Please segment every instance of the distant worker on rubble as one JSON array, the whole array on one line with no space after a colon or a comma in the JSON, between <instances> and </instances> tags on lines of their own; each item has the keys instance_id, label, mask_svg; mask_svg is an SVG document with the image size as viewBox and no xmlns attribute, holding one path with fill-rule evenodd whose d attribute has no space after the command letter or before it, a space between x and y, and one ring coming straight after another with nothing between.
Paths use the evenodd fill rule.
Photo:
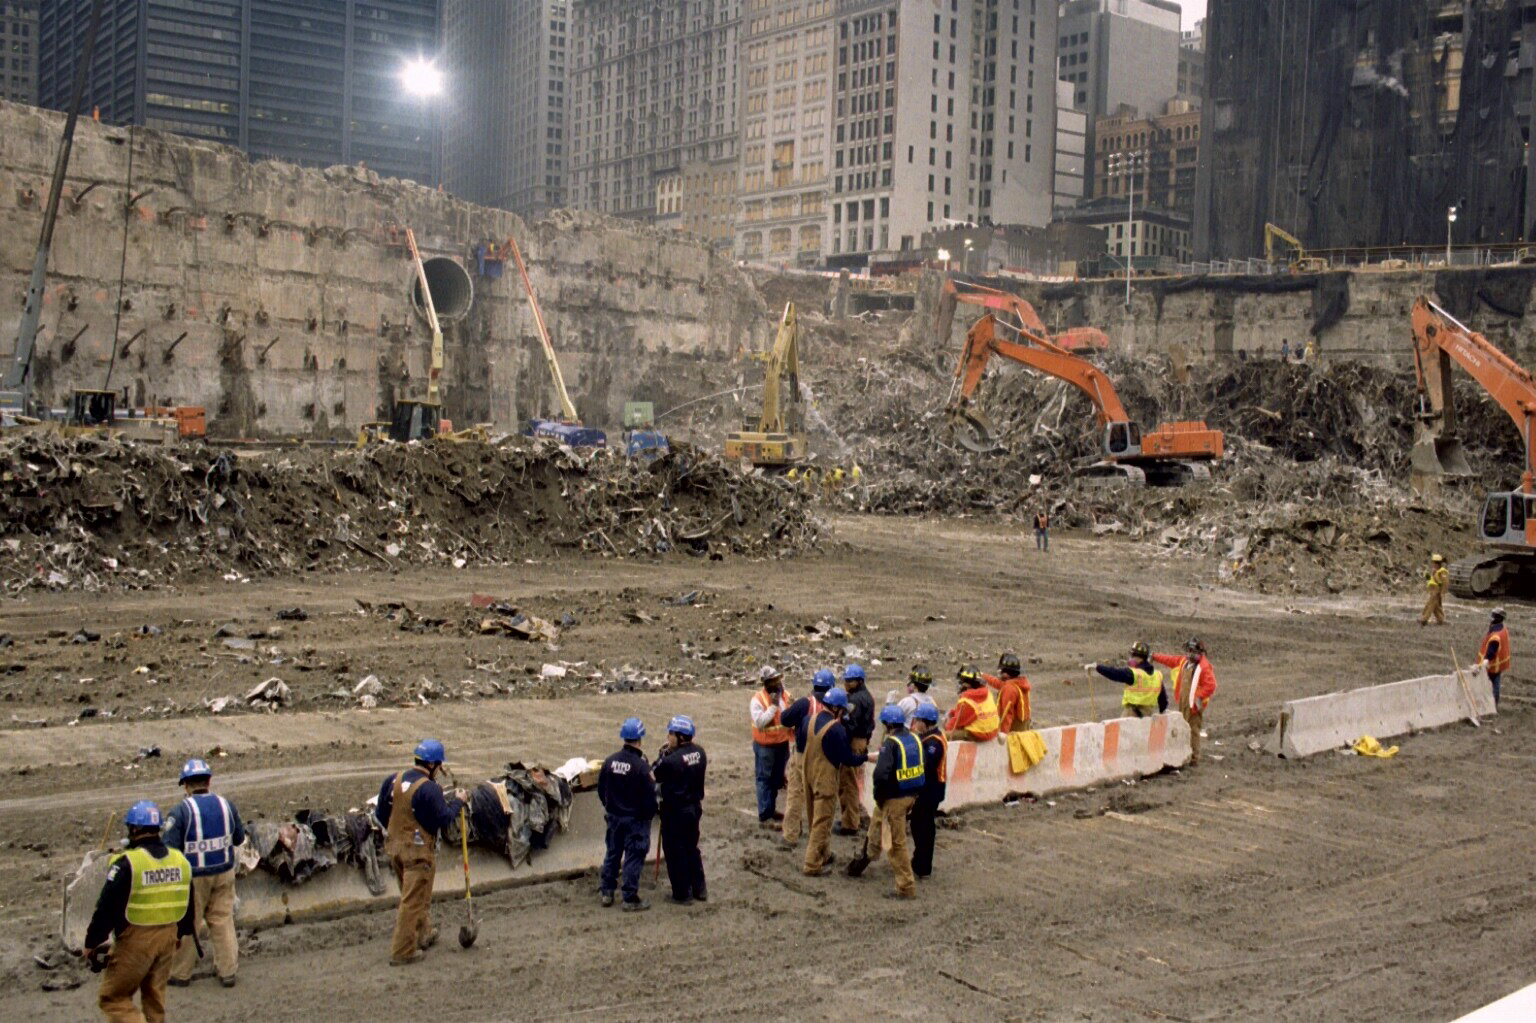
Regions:
<instances>
[{"instance_id":1,"label":"distant worker on rubble","mask_svg":"<svg viewBox=\"0 0 1536 1023\"><path fill-rule=\"evenodd\" d=\"M835 684L835 674L829 669L819 669L813 674L811 695L795 700L780 716L780 724L793 729L794 737L789 746L789 757L787 770L786 807L783 816L781 835L786 847L797 847L803 826L809 831L809 807L806 802L806 792L804 766L804 753L809 730L816 715L820 713L825 695Z\"/></svg>"},{"instance_id":2,"label":"distant worker on rubble","mask_svg":"<svg viewBox=\"0 0 1536 1023\"><path fill-rule=\"evenodd\" d=\"M640 877L650 846L651 823L657 813L657 790L650 766L641 748L646 729L639 718L630 717L623 722L618 732L624 747L604 760L598 779L598 798L605 811L606 828L606 854L600 870L599 896L603 907L612 907L616 888L622 891L624 911L645 911L651 906L639 896Z\"/></svg>"},{"instance_id":3,"label":"distant worker on rubble","mask_svg":"<svg viewBox=\"0 0 1536 1023\"><path fill-rule=\"evenodd\" d=\"M1282 340L1280 348L1280 357L1283 362L1289 361L1291 349L1288 338Z\"/></svg>"},{"instance_id":4,"label":"distant worker on rubble","mask_svg":"<svg viewBox=\"0 0 1536 1023\"><path fill-rule=\"evenodd\" d=\"M1444 594L1449 584L1449 572L1445 565L1445 558L1439 552L1431 555L1431 568L1425 575L1428 596L1419 620L1421 627L1427 625L1433 619L1436 624L1445 624L1443 605Z\"/></svg>"},{"instance_id":5,"label":"distant worker on rubble","mask_svg":"<svg viewBox=\"0 0 1536 1023\"><path fill-rule=\"evenodd\" d=\"M1163 687L1163 675L1151 662L1149 646L1143 642L1136 642L1131 649L1126 667L1089 663L1084 665L1085 673L1098 675L1126 686L1122 699L1122 705L1129 715L1138 718L1150 717L1165 710L1167 705L1167 697Z\"/></svg>"},{"instance_id":6,"label":"distant worker on rubble","mask_svg":"<svg viewBox=\"0 0 1536 1023\"><path fill-rule=\"evenodd\" d=\"M1479 665L1488 673L1496 709L1500 700L1500 687L1502 674L1509 670L1511 662L1511 649L1509 633L1505 623L1506 613L1503 608L1496 608L1491 612L1488 630L1481 644Z\"/></svg>"},{"instance_id":7,"label":"distant worker on rubble","mask_svg":"<svg viewBox=\"0 0 1536 1023\"><path fill-rule=\"evenodd\" d=\"M958 698L956 705L950 712L946 724L946 737L952 741L990 742L998 736L1000 721L997 702L975 666L965 665L957 672Z\"/></svg>"},{"instance_id":8,"label":"distant worker on rubble","mask_svg":"<svg viewBox=\"0 0 1536 1023\"><path fill-rule=\"evenodd\" d=\"M776 807L778 793L785 785L792 729L781 725L780 716L790 703L790 695L783 685L782 673L776 666L766 665L760 669L761 688L752 697L749 710L752 732L758 819L762 827L773 828L785 817Z\"/></svg>"},{"instance_id":9,"label":"distant worker on rubble","mask_svg":"<svg viewBox=\"0 0 1536 1023\"><path fill-rule=\"evenodd\" d=\"M844 721L852 751L855 755L867 753L875 731L876 711L874 699L867 687L865 672L861 665L855 663L846 665L843 674L843 685L849 701L849 708ZM863 814L859 790L860 767L844 767L839 770L839 798L841 818L834 832L841 835L856 835L862 833L869 820Z\"/></svg>"},{"instance_id":10,"label":"distant worker on rubble","mask_svg":"<svg viewBox=\"0 0 1536 1023\"><path fill-rule=\"evenodd\" d=\"M445 829L457 818L467 794L457 789L452 798L446 797L436 779L445 759L444 745L436 739L425 739L414 749L414 766L385 779L378 797L376 815L385 828L384 852L389 856L400 890L400 900L390 948L390 964L398 966L419 962L438 939L438 929L432 925L430 908L435 877L437 844Z\"/></svg>"},{"instance_id":11,"label":"distant worker on rubble","mask_svg":"<svg viewBox=\"0 0 1536 1023\"><path fill-rule=\"evenodd\" d=\"M669 720L667 744L654 767L660 818L660 840L671 886L670 902L689 906L694 900L707 901L707 891L699 841L707 762L705 750L695 742L696 728L691 717L679 715Z\"/></svg>"},{"instance_id":12,"label":"distant worker on rubble","mask_svg":"<svg viewBox=\"0 0 1536 1023\"><path fill-rule=\"evenodd\" d=\"M936 832L936 819L946 794L948 742L938 724L939 716L937 707L930 703L916 709L910 728L922 743L925 773L925 785L916 798L909 819L913 840L912 867L915 876L920 880L931 876Z\"/></svg>"},{"instance_id":13,"label":"distant worker on rubble","mask_svg":"<svg viewBox=\"0 0 1536 1023\"><path fill-rule=\"evenodd\" d=\"M1037 550L1044 552L1049 552L1049 537L1050 517L1048 511L1042 507L1035 511L1033 518L1034 526L1034 534Z\"/></svg>"},{"instance_id":14,"label":"distant worker on rubble","mask_svg":"<svg viewBox=\"0 0 1536 1023\"><path fill-rule=\"evenodd\" d=\"M98 1005L108 1023L164 1023L166 986L175 954L185 937L193 936L192 868L183 854L161 841L162 817L155 803L140 800L130 808L124 818L128 835L128 849L114 855L85 937L82 953L96 971L105 956L105 970L98 993ZM134 1004L134 995L139 994L140 1006Z\"/></svg>"},{"instance_id":15,"label":"distant worker on rubble","mask_svg":"<svg viewBox=\"0 0 1536 1023\"><path fill-rule=\"evenodd\" d=\"M996 690L1000 734L1029 731L1032 724L1032 715L1030 702L1031 684L1023 673L1020 659L1015 653L1005 652L999 658L999 677L988 674L981 676L989 689Z\"/></svg>"},{"instance_id":16,"label":"distant worker on rubble","mask_svg":"<svg viewBox=\"0 0 1536 1023\"><path fill-rule=\"evenodd\" d=\"M927 666L919 664L913 666L910 672L905 695L895 703L902 711L907 728L912 728L913 717L917 709L922 706L937 707L928 691L932 683L932 675ZM886 702L891 702L891 696Z\"/></svg>"},{"instance_id":17,"label":"distant worker on rubble","mask_svg":"<svg viewBox=\"0 0 1536 1023\"><path fill-rule=\"evenodd\" d=\"M1192 749L1191 764L1198 764L1200 757L1201 735L1204 714L1217 687L1216 677L1202 641L1197 637L1192 637L1187 641L1183 655L1152 654L1152 662L1171 669L1174 681L1174 700L1190 728Z\"/></svg>"},{"instance_id":18,"label":"distant worker on rubble","mask_svg":"<svg viewBox=\"0 0 1536 1023\"><path fill-rule=\"evenodd\" d=\"M890 860L896 885L894 896L912 899L916 894L915 880L906 841L911 810L926 781L922 740L906 729L899 707L887 706L881 710L880 723L885 731L872 776L873 792L876 811L870 823L863 848L847 867L848 876L857 877L882 853L883 833L889 833L891 843Z\"/></svg>"},{"instance_id":19,"label":"distant worker on rubble","mask_svg":"<svg viewBox=\"0 0 1536 1023\"><path fill-rule=\"evenodd\" d=\"M829 849L832 822L837 806L839 786L839 768L861 766L870 760L869 754L853 754L842 719L849 706L848 696L842 689L832 688L827 692L822 709L813 720L807 740L804 761L806 798L811 824L803 871L806 875L819 876L828 872L835 859Z\"/></svg>"},{"instance_id":20,"label":"distant worker on rubble","mask_svg":"<svg viewBox=\"0 0 1536 1023\"><path fill-rule=\"evenodd\" d=\"M210 793L212 770L207 761L195 758L187 761L179 776L187 797L167 815L164 842L169 848L181 850L191 864L195 932L211 941L216 974L222 987L235 987L238 958L238 947L234 916L236 900L236 848L245 841L244 825L234 805L225 797ZM180 987L188 986L198 958L193 943L184 941L176 953L169 982Z\"/></svg>"}]
</instances>

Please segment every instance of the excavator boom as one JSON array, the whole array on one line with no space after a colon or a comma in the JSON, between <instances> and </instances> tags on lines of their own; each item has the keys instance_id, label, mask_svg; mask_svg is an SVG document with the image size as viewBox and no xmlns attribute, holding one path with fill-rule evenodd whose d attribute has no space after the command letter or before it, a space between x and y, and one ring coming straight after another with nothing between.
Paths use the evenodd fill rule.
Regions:
<instances>
[{"instance_id":1,"label":"excavator boom","mask_svg":"<svg viewBox=\"0 0 1536 1023\"><path fill-rule=\"evenodd\" d=\"M766 356L762 412L753 428L730 432L723 447L727 459L745 459L758 466L769 468L788 468L803 459L807 452L807 443L800 421L799 408L800 402L798 372L798 321L794 303L787 303L773 345Z\"/></svg>"}]
</instances>

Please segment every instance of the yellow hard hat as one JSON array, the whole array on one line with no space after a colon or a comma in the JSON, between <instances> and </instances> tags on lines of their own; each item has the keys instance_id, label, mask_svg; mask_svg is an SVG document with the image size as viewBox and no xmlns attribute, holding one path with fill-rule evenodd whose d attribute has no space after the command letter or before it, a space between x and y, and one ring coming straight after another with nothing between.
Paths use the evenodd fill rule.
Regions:
<instances>
[{"instance_id":1,"label":"yellow hard hat","mask_svg":"<svg viewBox=\"0 0 1536 1023\"><path fill-rule=\"evenodd\" d=\"M1435 563L1443 563L1445 560L1444 556L1438 553L1432 555L1431 561Z\"/></svg>"}]
</instances>

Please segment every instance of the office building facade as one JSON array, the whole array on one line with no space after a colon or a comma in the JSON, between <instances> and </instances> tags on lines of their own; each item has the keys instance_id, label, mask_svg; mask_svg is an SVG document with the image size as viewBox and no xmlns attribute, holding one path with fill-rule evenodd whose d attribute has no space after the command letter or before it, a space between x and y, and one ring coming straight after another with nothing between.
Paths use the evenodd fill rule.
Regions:
<instances>
[{"instance_id":1,"label":"office building facade","mask_svg":"<svg viewBox=\"0 0 1536 1023\"><path fill-rule=\"evenodd\" d=\"M4 0L0 5L0 99L27 104L37 104L38 12L38 0Z\"/></svg>"}]
</instances>

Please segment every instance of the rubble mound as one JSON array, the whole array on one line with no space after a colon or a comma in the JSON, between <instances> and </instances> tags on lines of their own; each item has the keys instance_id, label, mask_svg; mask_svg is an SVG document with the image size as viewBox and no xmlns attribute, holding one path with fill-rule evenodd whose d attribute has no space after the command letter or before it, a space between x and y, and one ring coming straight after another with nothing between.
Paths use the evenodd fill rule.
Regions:
<instances>
[{"instance_id":1,"label":"rubble mound","mask_svg":"<svg viewBox=\"0 0 1536 1023\"><path fill-rule=\"evenodd\" d=\"M819 532L806 500L783 481L745 475L684 444L648 464L605 450L580 453L552 441L512 438L492 445L438 441L347 450L290 449L239 455L196 444L169 448L29 431L0 441L0 581L7 593L34 586L57 588L141 587L215 572L229 577L372 566L498 564L563 547L612 555L666 554L776 556L815 546Z\"/></svg>"}]
</instances>

